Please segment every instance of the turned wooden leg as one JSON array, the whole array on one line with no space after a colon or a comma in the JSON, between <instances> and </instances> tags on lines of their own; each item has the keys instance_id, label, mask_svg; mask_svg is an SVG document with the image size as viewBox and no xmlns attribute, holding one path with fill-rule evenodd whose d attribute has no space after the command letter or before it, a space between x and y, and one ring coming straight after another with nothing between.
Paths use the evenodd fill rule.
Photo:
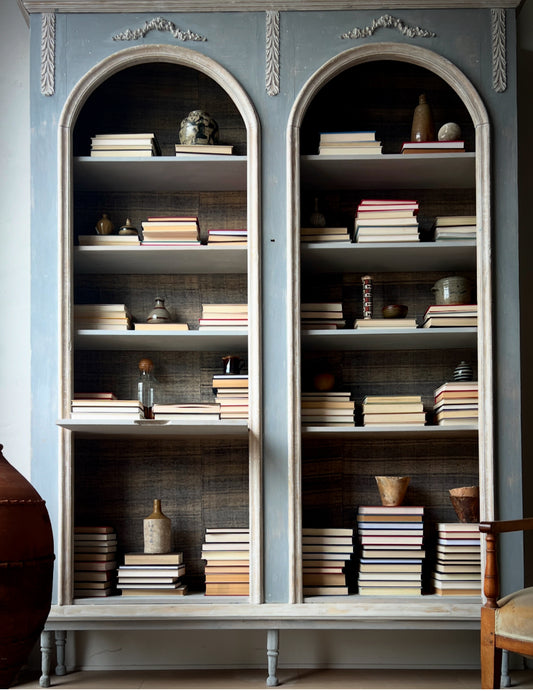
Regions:
<instances>
[{"instance_id":1,"label":"turned wooden leg","mask_svg":"<svg viewBox=\"0 0 533 691\"><path fill-rule=\"evenodd\" d=\"M45 688L50 686L50 678L51 658L53 650L53 632L44 630L41 634L40 640L41 658L41 666L42 672L39 681L39 685Z\"/></svg>"},{"instance_id":2,"label":"turned wooden leg","mask_svg":"<svg viewBox=\"0 0 533 691\"><path fill-rule=\"evenodd\" d=\"M267 630L267 655L268 675L266 683L268 687L273 687L279 685L277 674L277 669L279 650L279 630Z\"/></svg>"},{"instance_id":3,"label":"turned wooden leg","mask_svg":"<svg viewBox=\"0 0 533 691\"><path fill-rule=\"evenodd\" d=\"M66 631L55 631L56 657L57 662L55 670L56 675L61 676L66 675L65 657Z\"/></svg>"},{"instance_id":4,"label":"turned wooden leg","mask_svg":"<svg viewBox=\"0 0 533 691\"><path fill-rule=\"evenodd\" d=\"M495 610L486 607L482 607L481 614L481 689L496 689L500 688L500 684L502 653L501 649L495 648L494 626L495 614Z\"/></svg>"}]
</instances>

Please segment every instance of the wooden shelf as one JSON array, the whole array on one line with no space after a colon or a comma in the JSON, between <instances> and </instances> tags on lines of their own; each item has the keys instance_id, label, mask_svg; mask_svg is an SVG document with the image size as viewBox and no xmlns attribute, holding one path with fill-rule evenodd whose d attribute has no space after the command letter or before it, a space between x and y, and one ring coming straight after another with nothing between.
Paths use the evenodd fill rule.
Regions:
<instances>
[{"instance_id":1,"label":"wooden shelf","mask_svg":"<svg viewBox=\"0 0 533 691\"><path fill-rule=\"evenodd\" d=\"M95 273L126 274L163 274L167 273L178 274L243 274L247 272L247 248L215 247L204 246L194 247L148 247L136 246L122 247L114 246L110 247L78 246L74 248L74 265L76 272L91 274Z\"/></svg>"},{"instance_id":2,"label":"wooden shelf","mask_svg":"<svg viewBox=\"0 0 533 691\"><path fill-rule=\"evenodd\" d=\"M301 243L301 254L303 270L316 273L372 271L377 272L426 271L457 271L476 270L476 243L473 239L446 243L427 242L413 243L373 243L366 244L348 243Z\"/></svg>"},{"instance_id":3,"label":"wooden shelf","mask_svg":"<svg viewBox=\"0 0 533 691\"><path fill-rule=\"evenodd\" d=\"M475 348L477 341L477 329L473 327L461 327L459 328L417 329L413 328L399 329L372 329L358 330L350 329L328 330L314 330L302 331L302 345L309 350L326 350L345 351L368 350L427 350L432 349L443 350L453 348Z\"/></svg>"},{"instance_id":4,"label":"wooden shelf","mask_svg":"<svg viewBox=\"0 0 533 691\"><path fill-rule=\"evenodd\" d=\"M56 422L62 427L76 433L81 437L169 438L192 437L207 437L211 438L224 437L233 437L246 438L248 431L248 426L246 420L224 420L213 422L202 421L181 423L174 421L158 420L121 421L116 419L107 420L103 417L98 420L81 420L61 419Z\"/></svg>"},{"instance_id":5,"label":"wooden shelf","mask_svg":"<svg viewBox=\"0 0 533 691\"><path fill-rule=\"evenodd\" d=\"M367 156L324 156L314 155L302 156L300 160L302 188L311 190L342 189L410 189L471 188L475 187L475 153L460 153L459 154L417 155L405 155L399 154Z\"/></svg>"},{"instance_id":6,"label":"wooden shelf","mask_svg":"<svg viewBox=\"0 0 533 691\"><path fill-rule=\"evenodd\" d=\"M206 191L233 191L246 189L247 161L246 156L230 156L192 155L180 157L120 158L106 158L76 157L73 164L74 186L77 191L85 191L168 192Z\"/></svg>"},{"instance_id":7,"label":"wooden shelf","mask_svg":"<svg viewBox=\"0 0 533 691\"><path fill-rule=\"evenodd\" d=\"M162 351L205 351L216 352L224 350L230 350L242 351L247 349L247 334L231 332L230 330L221 332L187 331L171 333L165 332L148 333L139 331L79 330L75 333L74 345L79 350L114 350L129 351L133 350Z\"/></svg>"},{"instance_id":8,"label":"wooden shelf","mask_svg":"<svg viewBox=\"0 0 533 691\"><path fill-rule=\"evenodd\" d=\"M307 426L302 427L302 435L306 437L325 437L349 439L359 439L363 440L370 439L394 438L409 439L444 439L460 437L478 437L478 427L473 425L440 426L420 425L421 426L375 427L341 427Z\"/></svg>"}]
</instances>

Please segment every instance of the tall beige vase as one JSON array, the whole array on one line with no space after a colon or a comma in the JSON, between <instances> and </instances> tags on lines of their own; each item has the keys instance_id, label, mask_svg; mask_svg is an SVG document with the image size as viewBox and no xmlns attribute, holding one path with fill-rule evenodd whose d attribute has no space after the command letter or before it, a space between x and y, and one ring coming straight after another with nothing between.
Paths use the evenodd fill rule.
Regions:
<instances>
[{"instance_id":1,"label":"tall beige vase","mask_svg":"<svg viewBox=\"0 0 533 691\"><path fill-rule=\"evenodd\" d=\"M153 503L153 510L151 514L145 518L143 522L144 536L144 552L151 554L161 554L171 552L171 520L161 512L161 499L155 499Z\"/></svg>"},{"instance_id":2,"label":"tall beige vase","mask_svg":"<svg viewBox=\"0 0 533 691\"><path fill-rule=\"evenodd\" d=\"M384 506L400 506L402 503L406 493L410 480L410 476L375 476L383 507Z\"/></svg>"}]
</instances>

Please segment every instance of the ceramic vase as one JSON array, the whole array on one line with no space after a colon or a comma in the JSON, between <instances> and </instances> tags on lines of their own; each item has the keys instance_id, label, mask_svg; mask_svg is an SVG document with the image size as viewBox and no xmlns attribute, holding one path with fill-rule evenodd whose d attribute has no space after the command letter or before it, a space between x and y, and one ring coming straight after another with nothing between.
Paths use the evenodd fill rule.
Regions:
<instances>
[{"instance_id":1,"label":"ceramic vase","mask_svg":"<svg viewBox=\"0 0 533 691\"><path fill-rule=\"evenodd\" d=\"M98 221L95 228L96 232L101 235L105 235L112 234L114 229L114 225L107 215L107 213L103 213L101 218Z\"/></svg>"},{"instance_id":2,"label":"ceramic vase","mask_svg":"<svg viewBox=\"0 0 533 691\"><path fill-rule=\"evenodd\" d=\"M219 140L219 130L217 122L213 119L209 113L201 110L193 110L180 122L179 137L180 143L189 145L204 144L217 144Z\"/></svg>"},{"instance_id":3,"label":"ceramic vase","mask_svg":"<svg viewBox=\"0 0 533 691\"><path fill-rule=\"evenodd\" d=\"M453 507L460 522L467 523L475 523L479 522L479 486L470 486L466 487L454 488L449 490L450 497Z\"/></svg>"},{"instance_id":4,"label":"ceramic vase","mask_svg":"<svg viewBox=\"0 0 533 691\"><path fill-rule=\"evenodd\" d=\"M145 518L143 522L144 542L144 552L151 554L162 554L171 552L171 520L161 512L161 499L155 499L153 502L153 509L151 514Z\"/></svg>"},{"instance_id":5,"label":"ceramic vase","mask_svg":"<svg viewBox=\"0 0 533 691\"><path fill-rule=\"evenodd\" d=\"M318 198L314 198L314 209L309 218L309 222L312 227L325 227L326 221L324 214L319 210L318 203Z\"/></svg>"},{"instance_id":6,"label":"ceramic vase","mask_svg":"<svg viewBox=\"0 0 533 691\"><path fill-rule=\"evenodd\" d=\"M375 476L383 507L384 506L400 506L404 499L410 480L410 476Z\"/></svg>"},{"instance_id":7,"label":"ceramic vase","mask_svg":"<svg viewBox=\"0 0 533 691\"><path fill-rule=\"evenodd\" d=\"M166 309L164 299L157 297L154 302L154 305L148 316L146 321L149 323L167 322L171 322L171 316L168 310Z\"/></svg>"},{"instance_id":8,"label":"ceramic vase","mask_svg":"<svg viewBox=\"0 0 533 691\"><path fill-rule=\"evenodd\" d=\"M435 131L431 109L425 94L421 94L419 97L419 104L414 110L411 133L411 141L416 142L434 141L435 137Z\"/></svg>"},{"instance_id":9,"label":"ceramic vase","mask_svg":"<svg viewBox=\"0 0 533 691\"><path fill-rule=\"evenodd\" d=\"M54 557L53 535L49 517L44 501L33 487L2 455L0 446L0 688L6 688L13 684L17 674L26 661L44 626L51 604Z\"/></svg>"}]
</instances>

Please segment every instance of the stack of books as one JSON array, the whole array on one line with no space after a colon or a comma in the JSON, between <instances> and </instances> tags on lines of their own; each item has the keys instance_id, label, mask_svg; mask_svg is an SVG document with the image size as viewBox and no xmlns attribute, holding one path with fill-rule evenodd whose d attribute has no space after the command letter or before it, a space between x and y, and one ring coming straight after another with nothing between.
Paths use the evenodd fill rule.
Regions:
<instances>
[{"instance_id":1,"label":"stack of books","mask_svg":"<svg viewBox=\"0 0 533 691\"><path fill-rule=\"evenodd\" d=\"M142 246L164 246L168 245L189 246L196 246L200 245L200 230L197 216L153 216L141 222L142 228Z\"/></svg>"},{"instance_id":2,"label":"stack of books","mask_svg":"<svg viewBox=\"0 0 533 691\"><path fill-rule=\"evenodd\" d=\"M246 331L248 326L248 305L246 304L202 304L202 315L199 321L199 330L225 330L229 329L233 331L237 330Z\"/></svg>"},{"instance_id":3,"label":"stack of books","mask_svg":"<svg viewBox=\"0 0 533 691\"><path fill-rule=\"evenodd\" d=\"M304 596L325 595L347 595L349 591L346 578L346 567L354 555L353 528L303 528L302 533L302 550L303 592Z\"/></svg>"},{"instance_id":4,"label":"stack of books","mask_svg":"<svg viewBox=\"0 0 533 691\"><path fill-rule=\"evenodd\" d=\"M202 547L202 557L206 562L205 566L206 596L222 596L226 595L249 596L250 566L250 557L249 553L250 543L249 530L245 528L207 528L205 534L205 541Z\"/></svg>"},{"instance_id":5,"label":"stack of books","mask_svg":"<svg viewBox=\"0 0 533 691\"><path fill-rule=\"evenodd\" d=\"M374 318L366 319L356 319L354 323L354 329L413 329L417 328L417 322L415 318Z\"/></svg>"},{"instance_id":6,"label":"stack of books","mask_svg":"<svg viewBox=\"0 0 533 691\"><path fill-rule=\"evenodd\" d=\"M343 315L343 308L341 302L322 302L318 303L302 303L301 308L301 318L302 328L307 329L331 329L344 328L345 322Z\"/></svg>"},{"instance_id":7,"label":"stack of books","mask_svg":"<svg viewBox=\"0 0 533 691\"><path fill-rule=\"evenodd\" d=\"M75 526L74 531L74 597L105 597L113 594L116 587L116 561L117 539L115 530L108 526Z\"/></svg>"},{"instance_id":8,"label":"stack of books","mask_svg":"<svg viewBox=\"0 0 533 691\"><path fill-rule=\"evenodd\" d=\"M461 153L465 151L465 143L461 140L455 141L437 141L415 142L403 142L401 153L404 154L423 154L454 153Z\"/></svg>"},{"instance_id":9,"label":"stack of books","mask_svg":"<svg viewBox=\"0 0 533 691\"><path fill-rule=\"evenodd\" d=\"M420 506L359 506L357 517L359 538L361 546L361 554L358 581L358 587L360 595L420 595L422 591L422 568L425 551L423 547L423 520L424 508Z\"/></svg>"},{"instance_id":10,"label":"stack of books","mask_svg":"<svg viewBox=\"0 0 533 691\"><path fill-rule=\"evenodd\" d=\"M381 142L376 140L376 133L373 131L352 131L348 132L324 132L320 134L319 151L319 155L378 155L382 153L382 149Z\"/></svg>"},{"instance_id":11,"label":"stack of books","mask_svg":"<svg viewBox=\"0 0 533 691\"><path fill-rule=\"evenodd\" d=\"M76 304L74 307L74 314L75 328L79 330L86 329L107 330L120 331L133 329L133 321L130 313L125 304Z\"/></svg>"},{"instance_id":12,"label":"stack of books","mask_svg":"<svg viewBox=\"0 0 533 691\"><path fill-rule=\"evenodd\" d=\"M385 242L419 242L418 223L418 216L419 205L417 201L401 200L379 200L365 199L358 205L355 220L355 226L354 241L360 243Z\"/></svg>"},{"instance_id":13,"label":"stack of books","mask_svg":"<svg viewBox=\"0 0 533 691\"><path fill-rule=\"evenodd\" d=\"M175 156L194 154L206 155L231 155L233 152L233 145L221 144L175 144Z\"/></svg>"},{"instance_id":14,"label":"stack of books","mask_svg":"<svg viewBox=\"0 0 533 691\"><path fill-rule=\"evenodd\" d=\"M161 156L161 151L155 133L120 133L118 134L98 134L91 138L91 157L142 157Z\"/></svg>"},{"instance_id":15,"label":"stack of books","mask_svg":"<svg viewBox=\"0 0 533 691\"><path fill-rule=\"evenodd\" d=\"M478 418L478 382L470 381L455 381L445 383L439 387L434 392L434 410L435 420L438 425L473 425L477 424Z\"/></svg>"},{"instance_id":16,"label":"stack of books","mask_svg":"<svg viewBox=\"0 0 533 691\"><path fill-rule=\"evenodd\" d=\"M218 421L220 418L220 404L191 403L189 404L154 404L153 408L154 418L159 419L173 420L177 422L202 421Z\"/></svg>"},{"instance_id":17,"label":"stack of books","mask_svg":"<svg viewBox=\"0 0 533 691\"><path fill-rule=\"evenodd\" d=\"M430 305L425 312L422 323L423 328L452 327L477 327L477 304L455 304L451 305Z\"/></svg>"},{"instance_id":18,"label":"stack of books","mask_svg":"<svg viewBox=\"0 0 533 691\"><path fill-rule=\"evenodd\" d=\"M79 246L140 246L140 241L138 235L117 235L113 234L107 235L94 234L92 235L78 235L78 242Z\"/></svg>"},{"instance_id":19,"label":"stack of books","mask_svg":"<svg viewBox=\"0 0 533 691\"><path fill-rule=\"evenodd\" d=\"M362 411L363 409L363 426L384 426L409 425L425 425L426 417L423 407L422 399L421 395L387 395L383 396L366 396L363 400Z\"/></svg>"},{"instance_id":20,"label":"stack of books","mask_svg":"<svg viewBox=\"0 0 533 691\"><path fill-rule=\"evenodd\" d=\"M208 232L208 244L215 247L228 246L234 247L247 245L247 229L210 229Z\"/></svg>"},{"instance_id":21,"label":"stack of books","mask_svg":"<svg viewBox=\"0 0 533 691\"><path fill-rule=\"evenodd\" d=\"M348 229L344 227L301 227L301 242L349 242L351 238Z\"/></svg>"},{"instance_id":22,"label":"stack of books","mask_svg":"<svg viewBox=\"0 0 533 691\"><path fill-rule=\"evenodd\" d=\"M444 241L462 239L476 239L476 225L477 221L475 215L467 215L465 216L440 216L436 217L434 225L434 236L436 241Z\"/></svg>"},{"instance_id":23,"label":"stack of books","mask_svg":"<svg viewBox=\"0 0 533 691\"><path fill-rule=\"evenodd\" d=\"M122 596L184 596L187 592L187 585L181 581L186 571L182 552L160 554L138 553L125 553L124 558L124 564L118 567L118 587L122 592Z\"/></svg>"},{"instance_id":24,"label":"stack of books","mask_svg":"<svg viewBox=\"0 0 533 691\"><path fill-rule=\"evenodd\" d=\"M479 524L475 523L439 523L437 526L438 530L437 547L437 560L435 570L433 574L433 586L437 595L446 596L480 596L482 587L481 578L481 554Z\"/></svg>"},{"instance_id":25,"label":"stack of books","mask_svg":"<svg viewBox=\"0 0 533 691\"><path fill-rule=\"evenodd\" d=\"M248 375L243 374L239 375L230 375L214 375L212 383L216 403L220 405L220 419L248 419L249 398L248 393Z\"/></svg>"},{"instance_id":26,"label":"stack of books","mask_svg":"<svg viewBox=\"0 0 533 691\"><path fill-rule=\"evenodd\" d=\"M144 410L141 401L137 400L105 399L93 398L76 398L71 400L71 419L84 419L88 420L109 419L135 420L144 418Z\"/></svg>"},{"instance_id":27,"label":"stack of books","mask_svg":"<svg viewBox=\"0 0 533 691\"><path fill-rule=\"evenodd\" d=\"M354 420L355 402L351 398L350 392L315 392L307 393L303 392L301 396L301 411L302 425L349 426L354 426Z\"/></svg>"}]
</instances>

